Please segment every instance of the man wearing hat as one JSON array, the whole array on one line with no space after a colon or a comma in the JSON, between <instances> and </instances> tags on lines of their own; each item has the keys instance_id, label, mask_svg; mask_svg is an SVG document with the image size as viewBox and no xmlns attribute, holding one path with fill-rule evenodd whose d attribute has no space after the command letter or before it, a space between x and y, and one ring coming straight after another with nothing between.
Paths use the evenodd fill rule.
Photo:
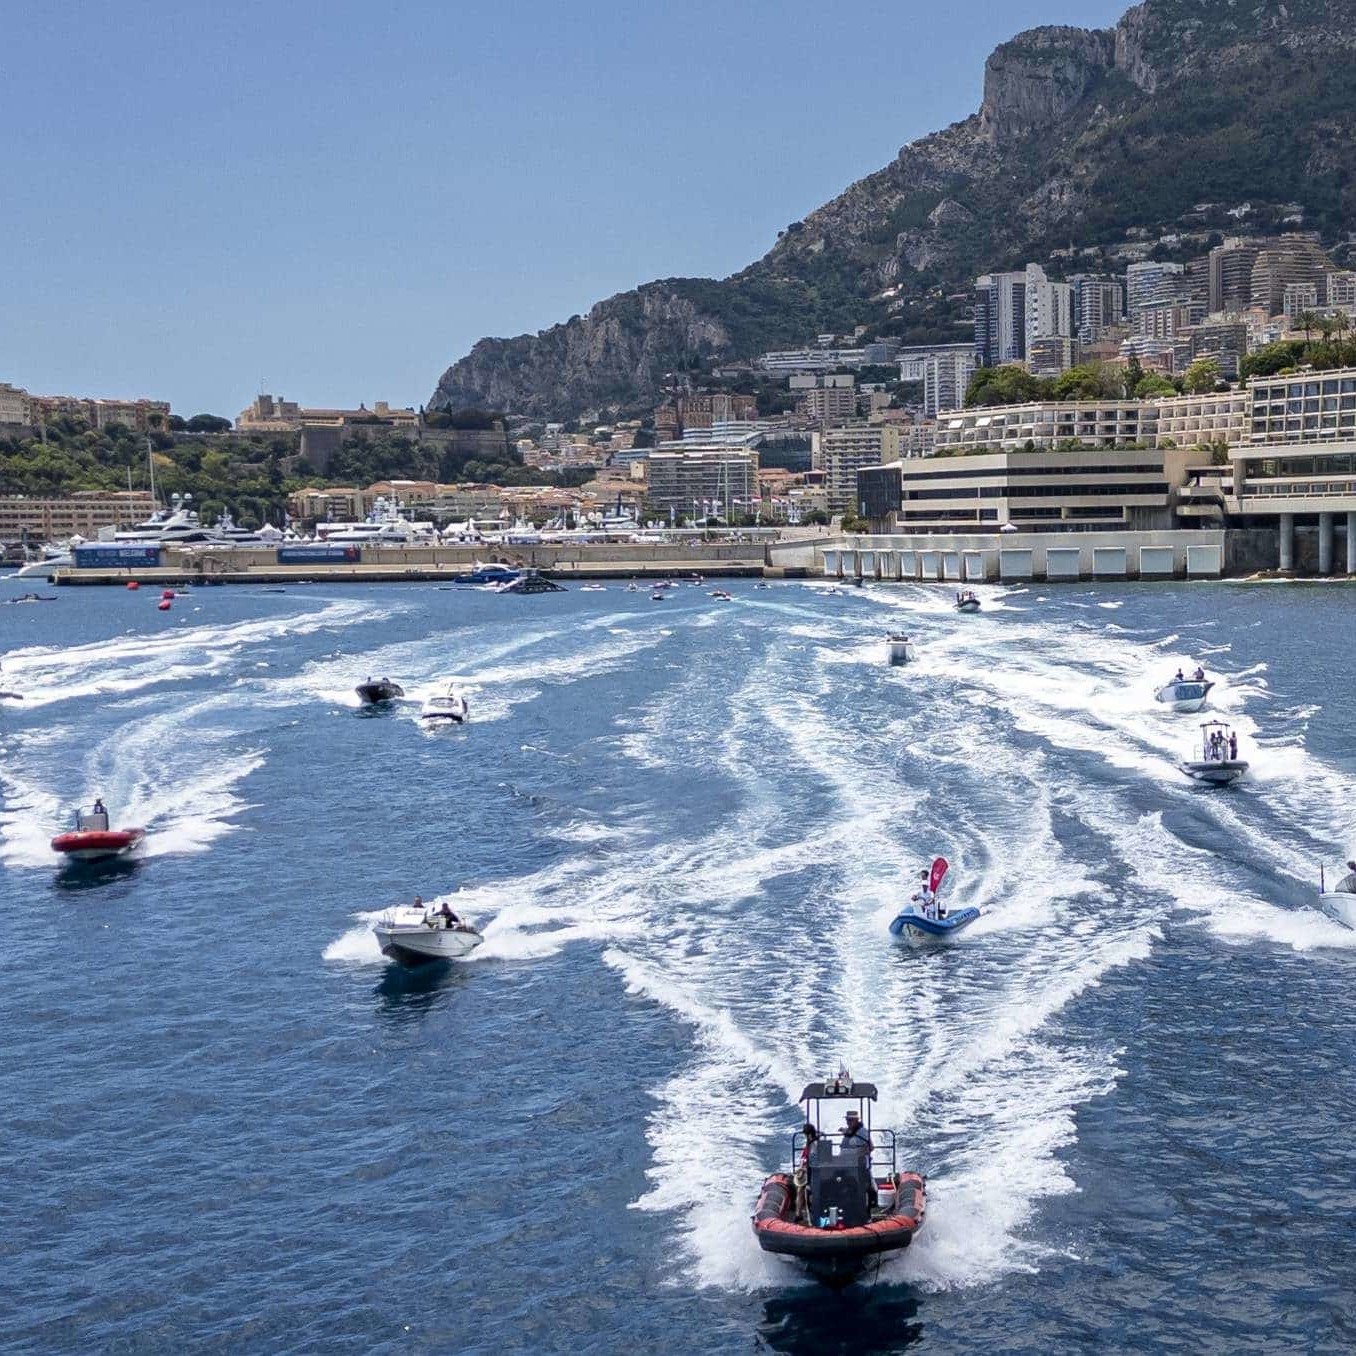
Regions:
<instances>
[{"instance_id":1,"label":"man wearing hat","mask_svg":"<svg viewBox=\"0 0 1356 1356\"><path fill-rule=\"evenodd\" d=\"M846 1114L839 1151L855 1151L862 1169L871 1203L873 1207L877 1202L877 1191L871 1167L871 1153L874 1146L869 1134L861 1122L859 1113L854 1109L849 1109Z\"/></svg>"}]
</instances>

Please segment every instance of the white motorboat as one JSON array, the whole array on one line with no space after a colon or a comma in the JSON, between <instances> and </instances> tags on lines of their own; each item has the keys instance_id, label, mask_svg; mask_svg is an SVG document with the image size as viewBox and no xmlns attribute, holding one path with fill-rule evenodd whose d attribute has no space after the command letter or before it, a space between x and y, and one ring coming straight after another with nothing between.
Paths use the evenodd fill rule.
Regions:
<instances>
[{"instance_id":1,"label":"white motorboat","mask_svg":"<svg viewBox=\"0 0 1356 1356\"><path fill-rule=\"evenodd\" d=\"M469 707L465 698L453 685L446 693L429 698L424 704L421 710L421 719L432 722L463 724L469 719Z\"/></svg>"},{"instance_id":2,"label":"white motorboat","mask_svg":"<svg viewBox=\"0 0 1356 1356\"><path fill-rule=\"evenodd\" d=\"M1343 877L1330 889L1326 882L1326 873L1321 867L1320 876L1320 891L1317 902L1319 910L1338 924L1356 931L1356 863L1348 861L1348 875Z\"/></svg>"},{"instance_id":3,"label":"white motorboat","mask_svg":"<svg viewBox=\"0 0 1356 1356\"><path fill-rule=\"evenodd\" d=\"M1174 712L1189 713L1199 712L1204 707L1209 693L1215 684L1212 680L1201 678L1185 679L1178 677L1161 687L1155 693L1155 700L1169 706Z\"/></svg>"},{"instance_id":4,"label":"white motorboat","mask_svg":"<svg viewBox=\"0 0 1356 1356\"><path fill-rule=\"evenodd\" d=\"M426 910L419 906L397 906L388 911L372 929L383 954L403 964L413 965L442 960L455 960L466 956L483 942L484 938L476 929L453 915L451 922L431 907Z\"/></svg>"},{"instance_id":5,"label":"white motorboat","mask_svg":"<svg viewBox=\"0 0 1356 1356\"><path fill-rule=\"evenodd\" d=\"M899 632L893 632L887 638L887 647L889 662L892 666L898 666L917 660L916 650L909 635Z\"/></svg>"},{"instance_id":6,"label":"white motorboat","mask_svg":"<svg viewBox=\"0 0 1356 1356\"><path fill-rule=\"evenodd\" d=\"M1333 891L1321 893L1318 897L1318 907L1326 916L1349 929L1356 930L1356 893Z\"/></svg>"},{"instance_id":7,"label":"white motorboat","mask_svg":"<svg viewBox=\"0 0 1356 1356\"><path fill-rule=\"evenodd\" d=\"M1212 721L1201 725L1201 742L1177 765L1183 773L1195 780L1214 785L1228 785L1248 772L1249 763L1237 756L1238 748L1236 736L1230 727L1222 722Z\"/></svg>"}]
</instances>

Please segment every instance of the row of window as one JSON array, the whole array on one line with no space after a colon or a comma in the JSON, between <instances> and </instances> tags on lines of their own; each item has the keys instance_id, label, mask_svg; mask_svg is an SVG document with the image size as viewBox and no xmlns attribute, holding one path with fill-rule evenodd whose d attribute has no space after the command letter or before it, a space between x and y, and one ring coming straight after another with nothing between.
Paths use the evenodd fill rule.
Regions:
<instances>
[{"instance_id":1,"label":"row of window","mask_svg":"<svg viewBox=\"0 0 1356 1356\"><path fill-rule=\"evenodd\" d=\"M1268 458L1244 462L1245 475L1250 479L1284 476L1319 475L1345 475L1356 474L1356 453L1339 453L1320 457L1294 457Z\"/></svg>"},{"instance_id":2,"label":"row of window","mask_svg":"<svg viewBox=\"0 0 1356 1356\"><path fill-rule=\"evenodd\" d=\"M1169 489L1167 482L1147 484L1117 484L1073 487L1063 486L968 486L951 489L905 490L902 497L904 502L919 502L929 500L950 500L966 498L1043 498L1104 496L1135 497L1155 497L1166 500Z\"/></svg>"},{"instance_id":3,"label":"row of window","mask_svg":"<svg viewBox=\"0 0 1356 1356\"><path fill-rule=\"evenodd\" d=\"M1013 466L986 468L974 468L958 466L946 470L919 472L909 470L907 482L963 479L967 481L1003 477L1013 478L1058 476L1070 481L1074 486L1082 483L1077 477L1096 475L1150 474L1162 477L1163 467L1161 463L1071 467L1064 465L1023 467Z\"/></svg>"}]
</instances>

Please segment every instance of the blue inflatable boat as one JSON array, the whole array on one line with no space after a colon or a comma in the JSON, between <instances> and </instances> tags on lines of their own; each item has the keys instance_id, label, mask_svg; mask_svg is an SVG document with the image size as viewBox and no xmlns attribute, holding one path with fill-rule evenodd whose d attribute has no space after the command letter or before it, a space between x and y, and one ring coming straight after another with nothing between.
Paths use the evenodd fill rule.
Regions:
<instances>
[{"instance_id":1,"label":"blue inflatable boat","mask_svg":"<svg viewBox=\"0 0 1356 1356\"><path fill-rule=\"evenodd\" d=\"M981 910L970 907L948 913L946 917L939 919L928 918L910 908L900 913L889 925L890 934L897 940L918 944L948 943L954 939L981 916Z\"/></svg>"}]
</instances>

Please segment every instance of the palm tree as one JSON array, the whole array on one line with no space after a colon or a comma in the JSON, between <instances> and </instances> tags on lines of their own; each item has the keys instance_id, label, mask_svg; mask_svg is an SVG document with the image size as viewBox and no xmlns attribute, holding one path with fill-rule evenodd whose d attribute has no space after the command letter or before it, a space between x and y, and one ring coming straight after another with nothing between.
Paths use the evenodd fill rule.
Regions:
<instances>
[{"instance_id":1,"label":"palm tree","mask_svg":"<svg viewBox=\"0 0 1356 1356\"><path fill-rule=\"evenodd\" d=\"M1299 312L1296 318L1296 324L1302 329L1307 343L1311 340L1312 332L1319 318L1314 311L1306 309Z\"/></svg>"}]
</instances>

